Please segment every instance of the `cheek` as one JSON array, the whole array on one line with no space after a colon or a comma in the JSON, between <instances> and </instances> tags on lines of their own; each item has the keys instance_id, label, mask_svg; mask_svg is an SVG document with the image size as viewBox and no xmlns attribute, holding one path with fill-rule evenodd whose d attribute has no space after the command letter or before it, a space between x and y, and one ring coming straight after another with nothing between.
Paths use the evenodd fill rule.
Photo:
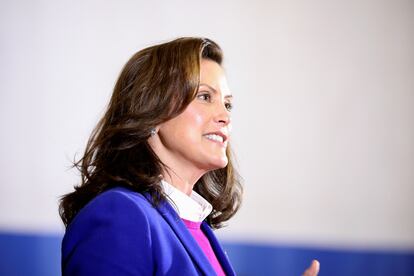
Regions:
<instances>
[{"instance_id":1,"label":"cheek","mask_svg":"<svg viewBox=\"0 0 414 276\"><path fill-rule=\"evenodd\" d=\"M198 108L189 107L187 110L186 114L187 120L187 126L192 129L197 130L195 129L199 130L201 129L208 123L207 114Z\"/></svg>"},{"instance_id":2,"label":"cheek","mask_svg":"<svg viewBox=\"0 0 414 276\"><path fill-rule=\"evenodd\" d=\"M187 141L186 147L191 146L191 143L195 145L199 143L200 140L201 142L203 131L203 121L201 117L196 115L192 116L191 116L186 120L185 121L185 125L184 129L185 133L180 134L187 137L185 140Z\"/></svg>"},{"instance_id":3,"label":"cheek","mask_svg":"<svg viewBox=\"0 0 414 276\"><path fill-rule=\"evenodd\" d=\"M195 127L200 128L202 127L204 123L204 119L202 115L198 114L195 114L193 118L194 124Z\"/></svg>"}]
</instances>

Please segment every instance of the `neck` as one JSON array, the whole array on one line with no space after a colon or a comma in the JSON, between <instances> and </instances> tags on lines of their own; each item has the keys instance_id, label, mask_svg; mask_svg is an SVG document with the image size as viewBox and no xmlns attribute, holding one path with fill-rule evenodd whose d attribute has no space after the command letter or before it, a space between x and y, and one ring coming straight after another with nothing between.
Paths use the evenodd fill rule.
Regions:
<instances>
[{"instance_id":1,"label":"neck","mask_svg":"<svg viewBox=\"0 0 414 276\"><path fill-rule=\"evenodd\" d=\"M148 139L149 144L158 157L166 167L163 168L162 175L164 180L182 192L190 196L196 183L207 171L196 164L182 157L172 154L171 151L166 148L161 141L159 135L156 135Z\"/></svg>"},{"instance_id":2,"label":"neck","mask_svg":"<svg viewBox=\"0 0 414 276\"><path fill-rule=\"evenodd\" d=\"M175 168L170 167L163 170L163 179L170 184L182 192L190 196L194 187L194 186L199 179L203 174L203 172L197 172L189 170L180 170L180 169L175 167Z\"/></svg>"}]
</instances>

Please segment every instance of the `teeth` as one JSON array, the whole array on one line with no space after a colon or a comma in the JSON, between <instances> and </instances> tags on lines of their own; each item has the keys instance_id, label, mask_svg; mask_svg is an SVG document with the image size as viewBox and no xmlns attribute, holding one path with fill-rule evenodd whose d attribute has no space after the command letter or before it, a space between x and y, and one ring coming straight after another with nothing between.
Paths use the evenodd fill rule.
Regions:
<instances>
[{"instance_id":1,"label":"teeth","mask_svg":"<svg viewBox=\"0 0 414 276\"><path fill-rule=\"evenodd\" d=\"M205 135L205 137L211 140L217 141L219 142L223 142L223 137L222 137L218 135L212 134L207 134L209 135Z\"/></svg>"}]
</instances>

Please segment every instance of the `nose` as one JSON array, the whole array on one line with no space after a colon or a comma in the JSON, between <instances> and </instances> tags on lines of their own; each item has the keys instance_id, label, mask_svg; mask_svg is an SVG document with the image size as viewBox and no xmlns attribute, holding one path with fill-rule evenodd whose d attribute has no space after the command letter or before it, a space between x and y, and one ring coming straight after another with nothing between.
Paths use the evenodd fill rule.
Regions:
<instances>
[{"instance_id":1,"label":"nose","mask_svg":"<svg viewBox=\"0 0 414 276\"><path fill-rule=\"evenodd\" d=\"M226 108L225 103L219 103L217 107L214 120L215 122L224 126L226 126L231 123L231 120L230 111Z\"/></svg>"}]
</instances>

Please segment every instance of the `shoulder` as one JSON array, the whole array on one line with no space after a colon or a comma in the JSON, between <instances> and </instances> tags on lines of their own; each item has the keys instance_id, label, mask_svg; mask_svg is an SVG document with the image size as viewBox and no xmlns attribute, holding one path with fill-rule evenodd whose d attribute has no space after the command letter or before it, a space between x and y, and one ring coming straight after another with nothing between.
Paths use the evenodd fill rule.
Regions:
<instances>
[{"instance_id":1,"label":"shoulder","mask_svg":"<svg viewBox=\"0 0 414 276\"><path fill-rule=\"evenodd\" d=\"M156 211L153 206L143 194L121 187L114 187L98 195L83 207L68 226L67 231L69 231L73 228L77 228L80 226L94 226L99 225L99 222L109 220L115 223L122 223L123 220L128 220L131 224L134 220L140 220L140 223L144 219L151 213Z\"/></svg>"},{"instance_id":2,"label":"shoulder","mask_svg":"<svg viewBox=\"0 0 414 276\"><path fill-rule=\"evenodd\" d=\"M62 243L62 270L69 275L120 275L119 269L133 271L132 275L139 275L138 271L145 271L150 274L152 259L151 248L152 240L150 230L151 220L156 220L160 217L156 215L157 211L151 204L144 195L125 188L116 187L104 192L93 199L79 212L67 228ZM140 248L139 253L136 248Z\"/></svg>"},{"instance_id":3,"label":"shoulder","mask_svg":"<svg viewBox=\"0 0 414 276\"><path fill-rule=\"evenodd\" d=\"M134 212L137 210L149 210L154 208L151 204L143 194L139 193L123 187L116 187L108 190L100 194L94 198L80 210L76 217L74 218L73 223L74 223L81 218L86 215L93 213L112 212L121 210L125 209L127 211Z\"/></svg>"},{"instance_id":4,"label":"shoulder","mask_svg":"<svg viewBox=\"0 0 414 276\"><path fill-rule=\"evenodd\" d=\"M93 199L86 205L84 207L81 211L85 211L92 210L98 207L108 207L112 204L117 205L121 204L130 205L139 205L143 207L147 207L151 206L150 202L147 199L143 194L123 187L114 187L100 194Z\"/></svg>"},{"instance_id":5,"label":"shoulder","mask_svg":"<svg viewBox=\"0 0 414 276\"><path fill-rule=\"evenodd\" d=\"M137 234L150 240L150 226L153 220L158 220L159 216L157 211L151 204L144 195L126 188L118 187L108 190L98 195L82 208L67 228L62 243L62 254L70 252L80 244L88 240L98 243L105 238L107 245L112 241L116 241L116 237L123 236L135 236L131 234Z\"/></svg>"}]
</instances>

